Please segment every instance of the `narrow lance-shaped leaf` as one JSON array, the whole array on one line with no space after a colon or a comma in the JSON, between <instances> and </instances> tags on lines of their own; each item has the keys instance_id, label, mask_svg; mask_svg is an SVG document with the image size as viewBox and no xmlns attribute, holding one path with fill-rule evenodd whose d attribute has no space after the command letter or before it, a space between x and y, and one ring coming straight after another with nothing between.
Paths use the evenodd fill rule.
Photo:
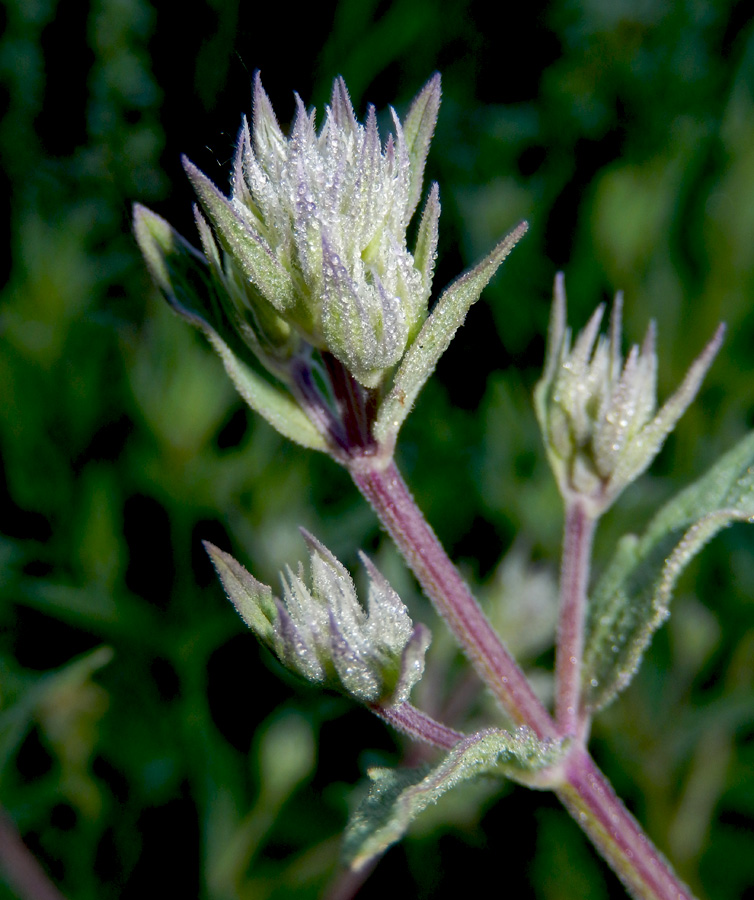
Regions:
<instances>
[{"instance_id":1,"label":"narrow lance-shaped leaf","mask_svg":"<svg viewBox=\"0 0 754 900\"><path fill-rule=\"evenodd\" d=\"M452 749L441 763L433 769L395 770L384 768L373 768L368 773L372 782L369 793L354 814L346 830L344 841L344 856L353 870L361 868L403 837L411 823L421 812L458 784L480 775L489 775L509 777L526 782L543 770L556 764L562 754L562 745L558 743L543 743L528 729L522 728L513 733L495 729L484 730L464 738Z\"/></svg>"},{"instance_id":2,"label":"narrow lance-shaped leaf","mask_svg":"<svg viewBox=\"0 0 754 900\"><path fill-rule=\"evenodd\" d=\"M432 373L439 359L449 345L458 328L462 325L468 310L479 297L501 264L528 229L527 222L522 222L503 239L484 261L462 276L445 290L416 338L406 352L395 375L392 387L379 409L374 428L374 435L379 442L388 443L396 437L419 392Z\"/></svg>"},{"instance_id":3,"label":"narrow lance-shaped leaf","mask_svg":"<svg viewBox=\"0 0 754 900\"><path fill-rule=\"evenodd\" d=\"M247 625L271 648L274 644L274 625L276 621L277 611L271 588L258 581L239 563L229 554L205 541L204 546L236 610Z\"/></svg>"},{"instance_id":4,"label":"narrow lance-shaped leaf","mask_svg":"<svg viewBox=\"0 0 754 900\"><path fill-rule=\"evenodd\" d=\"M584 691L586 707L593 712L603 708L629 683L654 632L668 616L668 605L678 576L700 549L725 526L735 521L750 521L754 516L754 436L753 432L725 455L700 479L671 500L655 517L642 537L627 534L619 543L614 556L597 585L591 598L584 665Z\"/></svg>"},{"instance_id":5,"label":"narrow lance-shaped leaf","mask_svg":"<svg viewBox=\"0 0 754 900\"><path fill-rule=\"evenodd\" d=\"M216 330L222 329L219 305L212 285L210 268L204 256L178 233L166 220L137 202L133 208L133 224L134 234L152 279L174 310L197 327L204 322Z\"/></svg>"}]
</instances>

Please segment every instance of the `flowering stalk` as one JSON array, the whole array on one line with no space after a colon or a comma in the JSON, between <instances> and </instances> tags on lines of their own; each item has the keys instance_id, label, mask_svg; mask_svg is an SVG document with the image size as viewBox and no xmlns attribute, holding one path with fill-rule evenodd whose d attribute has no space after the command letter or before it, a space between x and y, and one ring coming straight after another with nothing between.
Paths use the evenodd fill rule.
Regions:
<instances>
[{"instance_id":1,"label":"flowering stalk","mask_svg":"<svg viewBox=\"0 0 754 900\"><path fill-rule=\"evenodd\" d=\"M624 363L622 357L622 295L615 296L608 337L598 335L605 308L600 305L572 345L570 330L566 327L566 299L563 273L556 275L545 371L535 390L535 405L548 454L566 509L562 567L560 616L556 656L556 720L561 734L585 737L589 717L582 708L582 671L587 594L592 540L597 521L621 492L648 467L673 427L694 398L723 338L722 326L693 365L676 393L657 411L656 391L657 365L654 323L650 323L642 346L634 345Z\"/></svg>"},{"instance_id":2,"label":"flowering stalk","mask_svg":"<svg viewBox=\"0 0 754 900\"><path fill-rule=\"evenodd\" d=\"M582 666L584 646L584 632L592 543L596 522L586 506L578 498L567 503L562 560L560 610L556 651L556 719L560 735L575 736L580 741L585 740L587 723L582 714L581 705Z\"/></svg>"},{"instance_id":3,"label":"flowering stalk","mask_svg":"<svg viewBox=\"0 0 754 900\"><path fill-rule=\"evenodd\" d=\"M554 724L521 670L506 649L415 503L395 464L391 462L385 469L351 469L354 482L371 505L427 594L450 627L482 679L514 722L527 725L542 739L558 737Z\"/></svg>"},{"instance_id":4,"label":"flowering stalk","mask_svg":"<svg viewBox=\"0 0 754 900\"><path fill-rule=\"evenodd\" d=\"M678 878L666 860L650 842L642 829L617 796L609 782L599 770L585 749L578 748L571 755L565 767L565 780L555 791L562 803L585 832L632 896L638 900L694 900L692 893Z\"/></svg>"}]
</instances>

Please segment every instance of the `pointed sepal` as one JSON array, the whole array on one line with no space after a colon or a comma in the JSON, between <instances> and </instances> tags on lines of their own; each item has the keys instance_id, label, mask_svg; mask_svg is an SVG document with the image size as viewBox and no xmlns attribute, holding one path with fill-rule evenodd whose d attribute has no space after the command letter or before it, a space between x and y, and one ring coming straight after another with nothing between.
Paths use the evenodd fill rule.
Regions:
<instances>
[{"instance_id":1,"label":"pointed sepal","mask_svg":"<svg viewBox=\"0 0 754 900\"><path fill-rule=\"evenodd\" d=\"M272 648L274 644L273 640L277 618L277 609L271 588L258 581L239 563L229 554L219 549L208 541L204 541L203 545L210 558L230 600L243 620L266 645Z\"/></svg>"},{"instance_id":2,"label":"pointed sepal","mask_svg":"<svg viewBox=\"0 0 754 900\"><path fill-rule=\"evenodd\" d=\"M414 264L421 276L423 289L423 302L426 303L431 293L433 272L436 260L439 229L440 204L439 199L439 185L434 181L431 186L419 226L414 254Z\"/></svg>"},{"instance_id":3,"label":"pointed sepal","mask_svg":"<svg viewBox=\"0 0 754 900\"><path fill-rule=\"evenodd\" d=\"M402 127L410 168L408 217L412 215L420 199L425 163L437 121L441 99L441 78L439 73L435 73L412 102Z\"/></svg>"},{"instance_id":4,"label":"pointed sepal","mask_svg":"<svg viewBox=\"0 0 754 900\"><path fill-rule=\"evenodd\" d=\"M295 293L292 278L283 266L279 263L271 249L264 239L254 228L249 216L244 217L239 207L223 195L215 185L185 156L182 163L201 205L211 223L223 247L234 259L247 277L274 308L282 313L295 303Z\"/></svg>"}]
</instances>

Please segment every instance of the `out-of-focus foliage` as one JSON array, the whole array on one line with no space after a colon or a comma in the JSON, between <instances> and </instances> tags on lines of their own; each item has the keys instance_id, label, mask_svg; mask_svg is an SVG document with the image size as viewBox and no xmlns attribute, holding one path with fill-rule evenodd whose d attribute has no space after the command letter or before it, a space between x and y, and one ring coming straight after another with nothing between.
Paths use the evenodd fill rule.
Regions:
<instances>
[{"instance_id":1,"label":"out-of-focus foliage","mask_svg":"<svg viewBox=\"0 0 754 900\"><path fill-rule=\"evenodd\" d=\"M2 188L0 198L12 228L0 301L0 801L61 890L76 900L143 897L278 898L320 896L336 874L340 835L366 767L397 763L405 748L380 722L346 701L293 683L244 629L215 581L201 539L233 552L265 583L303 551L296 525L312 528L352 569L362 546L435 634L435 667L457 686L448 717L489 717L459 661L443 652L441 631L346 476L324 457L295 448L247 413L209 349L156 298L129 230L131 201L145 202L191 235L191 192L178 163L184 151L218 184L225 183L241 113L249 109L251 72L259 66L276 110L294 112L292 89L322 108L333 76L343 74L361 116L366 100L400 111L436 68L443 73L444 100L426 174L440 182L443 210L436 287L479 258L523 216L530 232L470 314L402 432L399 458L421 507L469 578L495 595L494 569L518 533L530 558L555 567L561 526L559 501L537 435L529 394L539 375L554 269L566 267L575 327L613 290L624 289L627 340L638 340L651 316L658 322L660 399L667 396L721 318L730 334L699 398L648 474L625 494L597 537L598 558L606 561L622 531L643 529L655 507L701 472L751 425L754 390L754 33L746 3L605 3L562 0L509 7L501 30L495 5L465 0L341 0L339 4L267 5L211 0L191 6L133 0L6 0L0 42ZM669 625L659 632L633 685L595 722L595 754L629 804L696 891L712 900L749 896L754 889L754 559L750 532L737 525L719 537L681 580ZM401 879L408 897L448 897L472 866L478 880L504 878L509 894L549 899L623 897L623 891L552 797L506 786L501 792L481 782L467 796L448 794L379 865L359 896L381 897ZM442 707L430 684L423 684L423 703ZM539 649L538 672L552 661Z\"/></svg>"}]
</instances>

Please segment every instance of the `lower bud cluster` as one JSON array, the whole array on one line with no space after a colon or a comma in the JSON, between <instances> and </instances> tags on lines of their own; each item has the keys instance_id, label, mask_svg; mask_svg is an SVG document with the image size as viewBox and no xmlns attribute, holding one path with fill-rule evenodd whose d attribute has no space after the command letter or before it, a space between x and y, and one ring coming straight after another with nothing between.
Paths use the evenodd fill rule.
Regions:
<instances>
[{"instance_id":1,"label":"lower bud cluster","mask_svg":"<svg viewBox=\"0 0 754 900\"><path fill-rule=\"evenodd\" d=\"M299 564L297 573L289 569L282 575L282 598L274 596L271 588L259 582L230 555L207 543L206 548L230 599L245 622L289 670L303 678L341 691L364 703L384 705L404 703L424 672L424 656L430 640L429 630L421 624L414 626L401 599L370 561L361 554L369 579L366 611L360 604L353 581L345 568L332 553L310 534L303 532L310 551L310 587L306 582L303 565Z\"/></svg>"}]
</instances>

